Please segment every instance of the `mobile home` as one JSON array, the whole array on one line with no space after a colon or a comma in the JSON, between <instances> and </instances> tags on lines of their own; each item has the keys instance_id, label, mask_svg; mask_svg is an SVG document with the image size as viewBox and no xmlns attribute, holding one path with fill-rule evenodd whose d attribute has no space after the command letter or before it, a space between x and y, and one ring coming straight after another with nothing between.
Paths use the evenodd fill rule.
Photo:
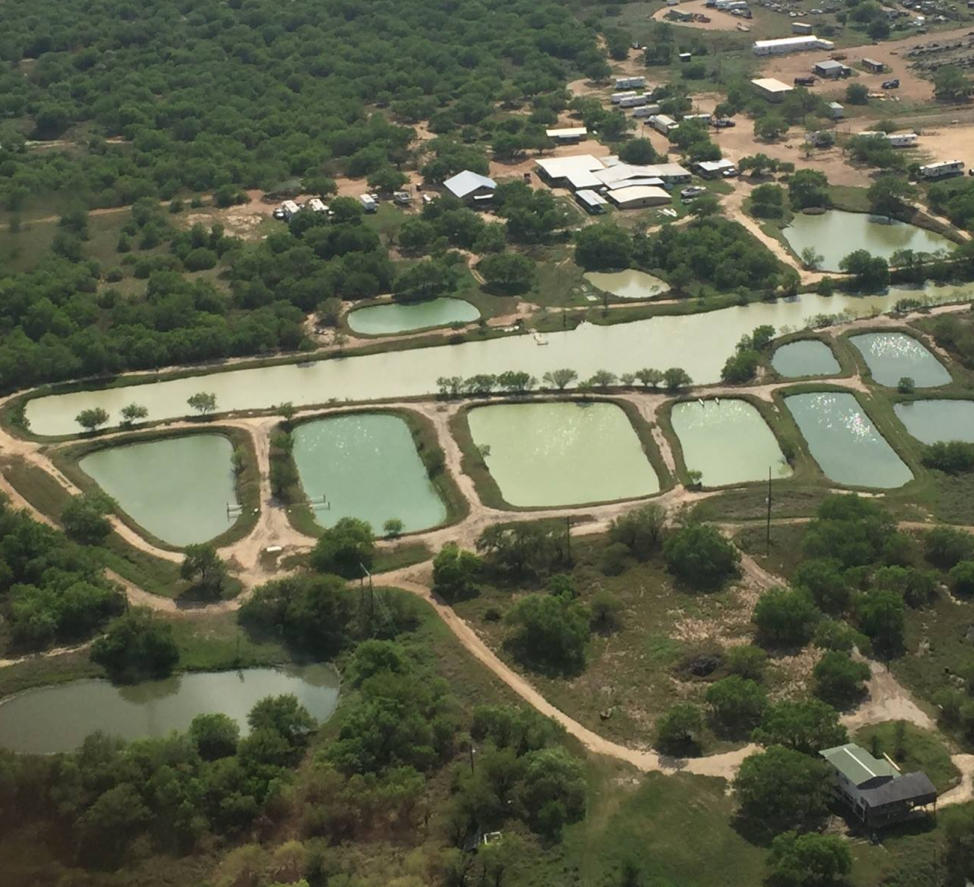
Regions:
<instances>
[{"instance_id":1,"label":"mobile home","mask_svg":"<svg viewBox=\"0 0 974 887\"><path fill-rule=\"evenodd\" d=\"M632 108L649 104L649 96L646 94L637 94L620 99L619 108Z\"/></svg>"},{"instance_id":2,"label":"mobile home","mask_svg":"<svg viewBox=\"0 0 974 887\"><path fill-rule=\"evenodd\" d=\"M615 84L615 89L617 90L640 89L645 87L645 77L639 76L629 77L617 78Z\"/></svg>"},{"instance_id":3,"label":"mobile home","mask_svg":"<svg viewBox=\"0 0 974 887\"><path fill-rule=\"evenodd\" d=\"M370 194L364 194L359 197L361 205L366 213L373 213L377 211L378 207L378 203L375 197Z\"/></svg>"},{"instance_id":4,"label":"mobile home","mask_svg":"<svg viewBox=\"0 0 974 887\"><path fill-rule=\"evenodd\" d=\"M935 179L958 175L962 175L965 167L964 162L957 160L934 163L919 167L919 176L923 179Z\"/></svg>"}]
</instances>

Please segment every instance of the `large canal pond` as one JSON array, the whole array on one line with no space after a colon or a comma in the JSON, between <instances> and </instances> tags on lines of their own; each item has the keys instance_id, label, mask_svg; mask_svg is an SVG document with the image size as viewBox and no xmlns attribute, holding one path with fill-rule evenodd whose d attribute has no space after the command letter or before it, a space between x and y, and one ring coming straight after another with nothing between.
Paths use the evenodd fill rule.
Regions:
<instances>
[{"instance_id":1,"label":"large canal pond","mask_svg":"<svg viewBox=\"0 0 974 887\"><path fill-rule=\"evenodd\" d=\"M584 276L587 281L597 288L622 299L639 300L651 299L669 291L670 287L666 281L642 271L634 269L628 269L620 272L588 272Z\"/></svg>"},{"instance_id":2,"label":"large canal pond","mask_svg":"<svg viewBox=\"0 0 974 887\"><path fill-rule=\"evenodd\" d=\"M951 377L948 371L930 351L916 339L906 334L893 332L867 333L850 337L849 341L861 352L874 380L883 386L896 387L902 377L912 378L916 387L934 387L950 383Z\"/></svg>"},{"instance_id":3,"label":"large canal pond","mask_svg":"<svg viewBox=\"0 0 974 887\"><path fill-rule=\"evenodd\" d=\"M481 314L474 305L462 299L443 297L425 301L401 304L395 303L363 307L349 312L346 319L351 331L367 335L384 335L458 323L467 323L477 320Z\"/></svg>"},{"instance_id":4,"label":"large canal pond","mask_svg":"<svg viewBox=\"0 0 974 887\"><path fill-rule=\"evenodd\" d=\"M331 526L344 517L355 517L369 522L377 534L381 532L384 521L395 518L402 520L406 532L431 528L446 519L446 508L434 488L417 450L410 430L405 420L398 416L378 413L364 413L319 419L299 425L294 432L293 455L305 493L312 503L321 503L323 496L328 506L315 505L315 517L322 526Z\"/></svg>"},{"instance_id":5,"label":"large canal pond","mask_svg":"<svg viewBox=\"0 0 974 887\"><path fill-rule=\"evenodd\" d=\"M930 444L940 441L962 441L974 444L974 401L949 399L932 399L898 403L894 405L894 411L909 433L923 443Z\"/></svg>"},{"instance_id":6,"label":"large canal pond","mask_svg":"<svg viewBox=\"0 0 974 887\"><path fill-rule=\"evenodd\" d=\"M241 369L143 384L33 398L26 406L26 416L35 435L77 434L78 427L73 418L83 409L100 406L115 417L124 406L134 401L146 406L151 421L188 415L187 398L200 391L215 393L218 410L266 409L288 401L297 406L344 399L358 401L425 395L437 392L436 378L523 369L540 379L546 371L570 367L583 379L604 368L618 375L644 368L683 367L698 385L716 383L726 360L742 337L759 325L770 324L778 330L800 328L819 315L850 314L863 315L890 308L900 294L868 297L804 294L798 297L681 316L662 316L615 325L582 324L574 330L546 334L541 345L529 334L487 340L350 357ZM961 291L946 288L929 290L930 298L958 298Z\"/></svg>"},{"instance_id":7,"label":"large canal pond","mask_svg":"<svg viewBox=\"0 0 974 887\"><path fill-rule=\"evenodd\" d=\"M893 488L901 486L912 479L912 472L877 430L852 394L836 392L820 392L787 396L785 401L807 443L812 456L826 476L840 484L878 488Z\"/></svg>"},{"instance_id":8,"label":"large canal pond","mask_svg":"<svg viewBox=\"0 0 974 887\"><path fill-rule=\"evenodd\" d=\"M82 457L78 465L138 524L160 540L177 547L208 541L228 529L233 519L228 519L227 505L237 505L232 462L232 445L229 439L220 434L194 434L103 448Z\"/></svg>"},{"instance_id":9,"label":"large canal pond","mask_svg":"<svg viewBox=\"0 0 974 887\"><path fill-rule=\"evenodd\" d=\"M105 679L88 679L29 690L0 702L0 747L19 752L45 754L72 750L80 746L85 737L98 730L127 740L164 736L173 731L185 731L195 716L206 713L224 713L240 726L242 736L248 734L247 715L256 702L270 695L293 694L320 723L332 715L338 700L339 676L331 665L316 665L292 669L257 668L235 671L183 674L164 680L117 687Z\"/></svg>"},{"instance_id":10,"label":"large canal pond","mask_svg":"<svg viewBox=\"0 0 974 887\"><path fill-rule=\"evenodd\" d=\"M775 350L771 361L772 367L784 378L795 378L820 375L822 376L835 375L840 372L840 366L829 346L820 340L809 339L791 342L781 346Z\"/></svg>"},{"instance_id":11,"label":"large canal pond","mask_svg":"<svg viewBox=\"0 0 974 887\"><path fill-rule=\"evenodd\" d=\"M514 506L529 507L560 506L646 496L659 492L659 481L625 412L612 403L549 402L545 403L503 404L472 409L466 414L471 434L478 447L490 447L485 462L505 501Z\"/></svg>"},{"instance_id":12,"label":"large canal pond","mask_svg":"<svg viewBox=\"0 0 974 887\"><path fill-rule=\"evenodd\" d=\"M889 259L896 251L908 249L917 252L933 253L939 250L953 250L953 242L939 234L910 224L862 213L855 213L838 210L830 210L819 214L796 213L791 223L782 233L793 251L800 256L804 249L810 247L824 258L818 267L826 271L839 271L841 259L856 250L864 249L874 256Z\"/></svg>"},{"instance_id":13,"label":"large canal pond","mask_svg":"<svg viewBox=\"0 0 974 887\"><path fill-rule=\"evenodd\" d=\"M681 445L686 469L701 471L703 485L718 486L766 479L770 470L775 478L789 477L792 471L782 454L776 439L757 409L742 399L703 400L674 404L671 414L671 423Z\"/></svg>"}]
</instances>

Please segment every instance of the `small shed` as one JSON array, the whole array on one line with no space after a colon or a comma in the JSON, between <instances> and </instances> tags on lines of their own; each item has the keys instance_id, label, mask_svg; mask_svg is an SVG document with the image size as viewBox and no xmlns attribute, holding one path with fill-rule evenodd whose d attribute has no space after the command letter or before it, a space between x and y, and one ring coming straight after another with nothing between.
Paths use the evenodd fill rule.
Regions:
<instances>
[{"instance_id":1,"label":"small shed","mask_svg":"<svg viewBox=\"0 0 974 887\"><path fill-rule=\"evenodd\" d=\"M828 113L830 118L834 120L842 119L844 116L844 106L838 102L834 101L828 103Z\"/></svg>"},{"instance_id":2,"label":"small shed","mask_svg":"<svg viewBox=\"0 0 974 887\"><path fill-rule=\"evenodd\" d=\"M629 209L649 207L661 205L671 202L671 195L661 187L637 185L609 191L607 196L619 209Z\"/></svg>"},{"instance_id":3,"label":"small shed","mask_svg":"<svg viewBox=\"0 0 974 887\"><path fill-rule=\"evenodd\" d=\"M733 162L725 158L715 161L702 161L694 164L694 170L701 178L712 179L737 175L737 169Z\"/></svg>"},{"instance_id":4,"label":"small shed","mask_svg":"<svg viewBox=\"0 0 974 887\"><path fill-rule=\"evenodd\" d=\"M492 198L496 185L495 180L469 170L465 170L449 178L443 182L444 188L451 194L459 199L472 204L479 204Z\"/></svg>"},{"instance_id":5,"label":"small shed","mask_svg":"<svg viewBox=\"0 0 974 887\"><path fill-rule=\"evenodd\" d=\"M569 144L576 143L583 139L587 134L587 127L560 128L546 129L546 136L562 144Z\"/></svg>"},{"instance_id":6,"label":"small shed","mask_svg":"<svg viewBox=\"0 0 974 887\"><path fill-rule=\"evenodd\" d=\"M793 21L791 27L794 34L803 35L811 35L813 32L813 26L811 23Z\"/></svg>"},{"instance_id":7,"label":"small shed","mask_svg":"<svg viewBox=\"0 0 974 887\"><path fill-rule=\"evenodd\" d=\"M827 59L815 64L812 72L823 78L838 79L844 76L847 69L847 67L840 62L832 59Z\"/></svg>"},{"instance_id":8,"label":"small shed","mask_svg":"<svg viewBox=\"0 0 974 887\"><path fill-rule=\"evenodd\" d=\"M863 67L871 73L879 74L884 72L886 69L885 63L869 58L863 58L861 61Z\"/></svg>"}]
</instances>

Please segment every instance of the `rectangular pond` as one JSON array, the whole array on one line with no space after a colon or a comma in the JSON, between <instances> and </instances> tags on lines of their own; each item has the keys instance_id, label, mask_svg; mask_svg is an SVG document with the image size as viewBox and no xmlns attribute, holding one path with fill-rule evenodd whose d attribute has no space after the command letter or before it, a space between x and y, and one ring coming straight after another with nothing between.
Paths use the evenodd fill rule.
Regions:
<instances>
[{"instance_id":1,"label":"rectangular pond","mask_svg":"<svg viewBox=\"0 0 974 887\"><path fill-rule=\"evenodd\" d=\"M875 381L883 386L896 387L902 377L912 378L916 387L935 387L951 383L951 375L935 356L913 336L897 332L876 332L851 336L849 340L861 353Z\"/></svg>"},{"instance_id":2,"label":"rectangular pond","mask_svg":"<svg viewBox=\"0 0 974 887\"><path fill-rule=\"evenodd\" d=\"M783 344L774 351L771 361L772 367L784 378L797 378L807 376L826 376L839 374L841 368L830 347L822 341L815 339L806 339Z\"/></svg>"},{"instance_id":3,"label":"rectangular pond","mask_svg":"<svg viewBox=\"0 0 974 887\"><path fill-rule=\"evenodd\" d=\"M929 399L894 404L894 411L909 433L923 443L930 444L940 441L959 441L974 443L974 401L949 399Z\"/></svg>"},{"instance_id":4,"label":"rectangular pond","mask_svg":"<svg viewBox=\"0 0 974 887\"><path fill-rule=\"evenodd\" d=\"M417 450L409 427L402 417L386 413L363 413L318 419L301 424L294 431L293 455L304 491L312 503L321 503L323 496L329 507L315 506L315 515L319 524L328 528L344 517L354 517L369 522L378 536L386 520L400 519L406 532L427 529L442 523L447 515L445 506L434 488Z\"/></svg>"},{"instance_id":5,"label":"rectangular pond","mask_svg":"<svg viewBox=\"0 0 974 887\"><path fill-rule=\"evenodd\" d=\"M875 427L852 394L841 392L816 392L788 396L785 401L808 445L811 454L827 477L841 484L878 488L895 488L909 482L914 475Z\"/></svg>"},{"instance_id":6,"label":"rectangular pond","mask_svg":"<svg viewBox=\"0 0 974 887\"><path fill-rule=\"evenodd\" d=\"M183 436L105 447L82 457L78 464L137 524L162 541L178 547L211 540L228 529L236 518L228 517L227 506L237 504L232 463L233 446L228 438L219 434L192 434Z\"/></svg>"},{"instance_id":7,"label":"rectangular pond","mask_svg":"<svg viewBox=\"0 0 974 887\"><path fill-rule=\"evenodd\" d=\"M618 406L605 402L547 402L543 403L505 404L475 408L466 413L470 431L476 446L490 448L485 461L506 503L520 507L551 507L647 496L659 491L659 481L625 412Z\"/></svg>"},{"instance_id":8,"label":"rectangular pond","mask_svg":"<svg viewBox=\"0 0 974 887\"><path fill-rule=\"evenodd\" d=\"M361 401L431 394L437 391L437 378L523 370L540 379L546 371L571 367L582 380L603 369L619 374L645 368L683 367L698 385L719 382L722 367L742 336L763 323L779 329L800 327L820 315L847 312L858 315L892 307L893 296L858 297L839 294L828 297L807 293L799 297L686 315L669 315L605 326L584 323L572 331L547 333L542 348L531 334L457 344L225 371L148 383L52 395L30 399L24 412L34 434L43 435L77 434L79 429L74 417L83 409L101 407L117 418L122 408L133 401L146 406L151 421L190 415L187 398L201 391L215 394L219 411L266 409L288 401L297 406L337 400ZM959 298L962 292L944 289L944 297Z\"/></svg>"},{"instance_id":9,"label":"rectangular pond","mask_svg":"<svg viewBox=\"0 0 974 887\"><path fill-rule=\"evenodd\" d=\"M349 312L346 318L349 328L354 332L366 335L386 335L457 323L467 323L477 320L481 314L473 304L461 299L443 297L419 302L382 304L358 308Z\"/></svg>"},{"instance_id":10,"label":"rectangular pond","mask_svg":"<svg viewBox=\"0 0 974 887\"><path fill-rule=\"evenodd\" d=\"M702 483L708 486L719 486L767 479L770 468L773 477L789 477L793 472L782 454L776 438L757 409L742 399L728 399L682 402L674 405L671 412L671 423L681 445L686 469L701 471Z\"/></svg>"}]
</instances>

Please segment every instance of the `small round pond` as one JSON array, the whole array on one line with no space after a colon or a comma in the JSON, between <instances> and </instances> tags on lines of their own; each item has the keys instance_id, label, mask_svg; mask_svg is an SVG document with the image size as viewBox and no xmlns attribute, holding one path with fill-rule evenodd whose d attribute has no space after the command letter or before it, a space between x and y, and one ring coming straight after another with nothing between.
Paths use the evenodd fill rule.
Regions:
<instances>
[{"instance_id":1,"label":"small round pond","mask_svg":"<svg viewBox=\"0 0 974 887\"><path fill-rule=\"evenodd\" d=\"M823 258L819 266L824 271L840 271L840 261L850 253L862 249L874 256L889 259L896 251L908 249L917 252L933 253L939 250L951 250L955 244L941 235L910 224L862 213L855 213L838 210L830 210L823 213L813 214L798 213L782 233L792 250L800 256L805 248L810 248Z\"/></svg>"},{"instance_id":2,"label":"small round pond","mask_svg":"<svg viewBox=\"0 0 974 887\"><path fill-rule=\"evenodd\" d=\"M894 411L909 433L923 443L930 444L940 441L962 441L974 444L974 401L949 399L932 399L898 403L894 405Z\"/></svg>"},{"instance_id":3,"label":"small round pond","mask_svg":"<svg viewBox=\"0 0 974 887\"><path fill-rule=\"evenodd\" d=\"M364 307L350 311L346 319L351 331L366 335L385 335L459 323L467 323L477 320L481 314L474 305L462 299L442 297L419 302L384 304Z\"/></svg>"},{"instance_id":4,"label":"small round pond","mask_svg":"<svg viewBox=\"0 0 974 887\"><path fill-rule=\"evenodd\" d=\"M879 488L893 488L901 486L912 479L912 472L877 430L852 394L840 392L819 392L788 396L785 401L808 445L811 454L827 477L841 484Z\"/></svg>"},{"instance_id":5,"label":"small round pond","mask_svg":"<svg viewBox=\"0 0 974 887\"><path fill-rule=\"evenodd\" d=\"M776 348L771 361L773 367L782 377L789 378L835 375L840 372L840 366L829 346L820 340L808 339L788 343Z\"/></svg>"},{"instance_id":6,"label":"small round pond","mask_svg":"<svg viewBox=\"0 0 974 887\"><path fill-rule=\"evenodd\" d=\"M709 487L767 479L769 468L774 476L780 478L790 476L792 471L782 454L776 439L756 408L742 399L704 400L674 404L671 414L673 428L680 441L687 470L700 470L702 483Z\"/></svg>"},{"instance_id":7,"label":"small round pond","mask_svg":"<svg viewBox=\"0 0 974 887\"><path fill-rule=\"evenodd\" d=\"M890 387L896 387L902 377L912 378L916 387L936 387L951 382L951 376L935 356L915 338L906 334L893 332L884 333L867 333L850 337L850 341L861 352L875 382Z\"/></svg>"},{"instance_id":8,"label":"small round pond","mask_svg":"<svg viewBox=\"0 0 974 887\"><path fill-rule=\"evenodd\" d=\"M234 518L228 518L227 506L237 504L232 463L233 448L229 438L219 434L191 434L182 436L108 447L91 452L80 459L78 464L135 522L157 538L172 545L181 546L203 542L227 530Z\"/></svg>"},{"instance_id":9,"label":"small round pond","mask_svg":"<svg viewBox=\"0 0 974 887\"><path fill-rule=\"evenodd\" d=\"M293 694L320 723L334 712L339 692L339 676L330 664L288 669L256 668L237 671L187 673L164 680L119 687L103 679L81 680L25 691L0 702L0 746L14 751L43 754L74 750L89 735L98 730L127 740L163 736L172 731L185 731L197 714L222 713L231 717L240 727L242 736L248 732L247 715L256 702L267 696Z\"/></svg>"},{"instance_id":10,"label":"small round pond","mask_svg":"<svg viewBox=\"0 0 974 887\"><path fill-rule=\"evenodd\" d=\"M592 285L619 298L633 300L642 300L654 298L670 290L669 285L666 281L642 271L634 269L628 269L620 272L588 272L584 276Z\"/></svg>"},{"instance_id":11,"label":"small round pond","mask_svg":"<svg viewBox=\"0 0 974 887\"><path fill-rule=\"evenodd\" d=\"M556 402L552 403L504 404L471 409L467 415L471 436L478 447L487 449L486 464L505 501L515 506L528 507L560 506L646 496L659 491L659 481L625 412L618 406L605 402Z\"/></svg>"},{"instance_id":12,"label":"small round pond","mask_svg":"<svg viewBox=\"0 0 974 887\"><path fill-rule=\"evenodd\" d=\"M313 505L317 522L330 527L343 517L355 517L369 522L378 534L388 519L400 519L406 532L425 529L442 523L446 517L446 508L435 490L417 450L409 427L404 419L396 415L377 413L364 413L324 418L302 424L294 430L293 455L304 491Z\"/></svg>"}]
</instances>

